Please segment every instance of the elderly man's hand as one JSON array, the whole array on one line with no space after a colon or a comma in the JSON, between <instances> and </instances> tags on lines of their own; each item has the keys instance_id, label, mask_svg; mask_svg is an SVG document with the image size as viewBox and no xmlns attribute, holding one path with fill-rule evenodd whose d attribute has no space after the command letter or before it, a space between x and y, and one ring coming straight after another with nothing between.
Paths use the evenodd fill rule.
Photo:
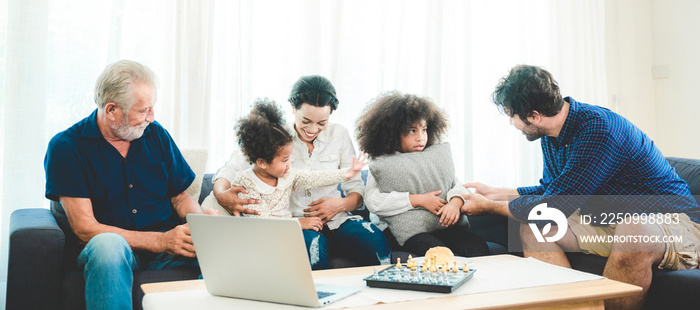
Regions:
<instances>
[{"instance_id":1,"label":"elderly man's hand","mask_svg":"<svg viewBox=\"0 0 700 310\"><path fill-rule=\"evenodd\" d=\"M257 204L260 202L255 199L242 199L238 197L238 192L242 193L247 194L247 190L241 186L234 186L227 190L222 192L215 196L219 204L227 210L231 215L238 216L242 214L252 214L259 215L259 211L248 208L244 205Z\"/></svg>"},{"instance_id":2,"label":"elderly man's hand","mask_svg":"<svg viewBox=\"0 0 700 310\"><path fill-rule=\"evenodd\" d=\"M182 224L162 234L159 239L160 243L161 252L188 257L195 257L195 251L189 227L187 224Z\"/></svg>"},{"instance_id":3,"label":"elderly man's hand","mask_svg":"<svg viewBox=\"0 0 700 310\"><path fill-rule=\"evenodd\" d=\"M214 215L220 216L223 215L220 211L213 209L209 209L204 211L205 214Z\"/></svg>"}]
</instances>

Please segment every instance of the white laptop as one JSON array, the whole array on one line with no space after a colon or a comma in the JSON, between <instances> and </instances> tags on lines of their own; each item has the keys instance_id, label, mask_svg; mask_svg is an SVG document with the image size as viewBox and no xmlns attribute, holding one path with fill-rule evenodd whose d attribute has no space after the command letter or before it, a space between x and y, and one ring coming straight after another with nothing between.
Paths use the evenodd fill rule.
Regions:
<instances>
[{"instance_id":1,"label":"white laptop","mask_svg":"<svg viewBox=\"0 0 700 310\"><path fill-rule=\"evenodd\" d=\"M260 218L188 214L187 218L206 288L213 295L313 307L319 307L355 293L361 289L356 287L348 287L319 284L314 284L309 261L300 224L295 220L264 219Z\"/></svg>"}]
</instances>

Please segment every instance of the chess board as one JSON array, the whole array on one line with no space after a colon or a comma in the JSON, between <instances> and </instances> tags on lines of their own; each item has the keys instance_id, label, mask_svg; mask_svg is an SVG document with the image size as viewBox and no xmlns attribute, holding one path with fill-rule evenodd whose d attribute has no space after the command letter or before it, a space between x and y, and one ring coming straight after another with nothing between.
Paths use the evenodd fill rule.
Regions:
<instances>
[{"instance_id":1,"label":"chess board","mask_svg":"<svg viewBox=\"0 0 700 310\"><path fill-rule=\"evenodd\" d=\"M452 271L443 271L442 269L432 272L427 270L422 272L420 269L412 270L406 267L398 268L395 264L380 271L375 268L375 273L364 279L369 287L385 288L433 292L448 293L453 292L472 277L476 271L475 269L470 269L466 271L459 269L456 273Z\"/></svg>"}]
</instances>

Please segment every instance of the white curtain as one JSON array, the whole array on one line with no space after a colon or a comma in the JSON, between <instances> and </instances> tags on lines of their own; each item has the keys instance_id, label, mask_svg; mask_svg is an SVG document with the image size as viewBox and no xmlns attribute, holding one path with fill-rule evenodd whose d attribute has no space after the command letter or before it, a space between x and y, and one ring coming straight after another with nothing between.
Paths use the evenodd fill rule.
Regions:
<instances>
[{"instance_id":1,"label":"white curtain","mask_svg":"<svg viewBox=\"0 0 700 310\"><path fill-rule=\"evenodd\" d=\"M124 58L143 62L160 77L155 118L169 130L180 147L206 147L210 152L207 171L214 172L236 146L233 125L256 97L270 97L291 111L286 99L292 84L301 75L318 74L328 77L336 87L341 104L330 119L354 131L354 122L365 103L385 91L398 90L430 97L450 114L451 126L449 136L459 177L464 181L475 180L506 187L535 184L542 172L539 144L527 142L490 103L489 96L498 80L514 65L524 63L543 66L556 76L565 94L585 102L602 105L606 103L604 51L604 1L547 0L487 0L479 1L441 0L317 0L161 1L116 0L110 1L0 0L0 161L1 240L0 279L6 278L9 215L18 208L45 207L43 159L49 138L88 115L95 107L91 96L96 77L108 63Z\"/></svg>"}]
</instances>

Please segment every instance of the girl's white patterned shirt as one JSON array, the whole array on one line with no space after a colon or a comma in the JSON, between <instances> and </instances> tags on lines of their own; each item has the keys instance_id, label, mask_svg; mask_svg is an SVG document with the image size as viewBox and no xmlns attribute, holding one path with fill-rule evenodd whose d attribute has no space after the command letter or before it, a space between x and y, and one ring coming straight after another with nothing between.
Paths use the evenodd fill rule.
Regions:
<instances>
[{"instance_id":1,"label":"girl's white patterned shirt","mask_svg":"<svg viewBox=\"0 0 700 310\"><path fill-rule=\"evenodd\" d=\"M252 168L248 168L231 180L232 186L244 186L248 192L247 194L241 193L238 194L239 198L248 199L256 199L261 202L258 204L247 205L248 208L259 211L260 217L269 218L292 218L292 213L289 207L289 200L291 192L295 190L308 189L336 184L343 182L347 180L344 176L349 169L309 171L290 169L288 173L283 177L278 179L278 183L276 187L267 184L257 177ZM256 216L250 215L246 214L246 216Z\"/></svg>"},{"instance_id":2,"label":"girl's white patterned shirt","mask_svg":"<svg viewBox=\"0 0 700 310\"><path fill-rule=\"evenodd\" d=\"M348 168L352 165L352 158L355 152L348 130L340 124L330 123L326 129L321 131L313 143L314 148L310 157L307 145L299 137L291 124L284 127L293 136L292 168L298 171L311 171ZM340 198L341 194L337 189L337 183L332 185L303 190L293 191L290 196L289 208L294 217L304 217L304 209L309 208L309 204L314 201L325 198ZM241 172L253 166L239 150L234 150L226 164L219 169L212 179L213 183L219 178L225 178L230 181ZM345 193L358 193L364 196L364 184L359 174L349 180L342 183L341 187ZM362 219L348 212L340 212L326 223L331 230L337 229L341 224L350 219ZM211 193L201 207L218 204L209 200L216 200ZM229 213L221 207L224 212Z\"/></svg>"}]
</instances>

